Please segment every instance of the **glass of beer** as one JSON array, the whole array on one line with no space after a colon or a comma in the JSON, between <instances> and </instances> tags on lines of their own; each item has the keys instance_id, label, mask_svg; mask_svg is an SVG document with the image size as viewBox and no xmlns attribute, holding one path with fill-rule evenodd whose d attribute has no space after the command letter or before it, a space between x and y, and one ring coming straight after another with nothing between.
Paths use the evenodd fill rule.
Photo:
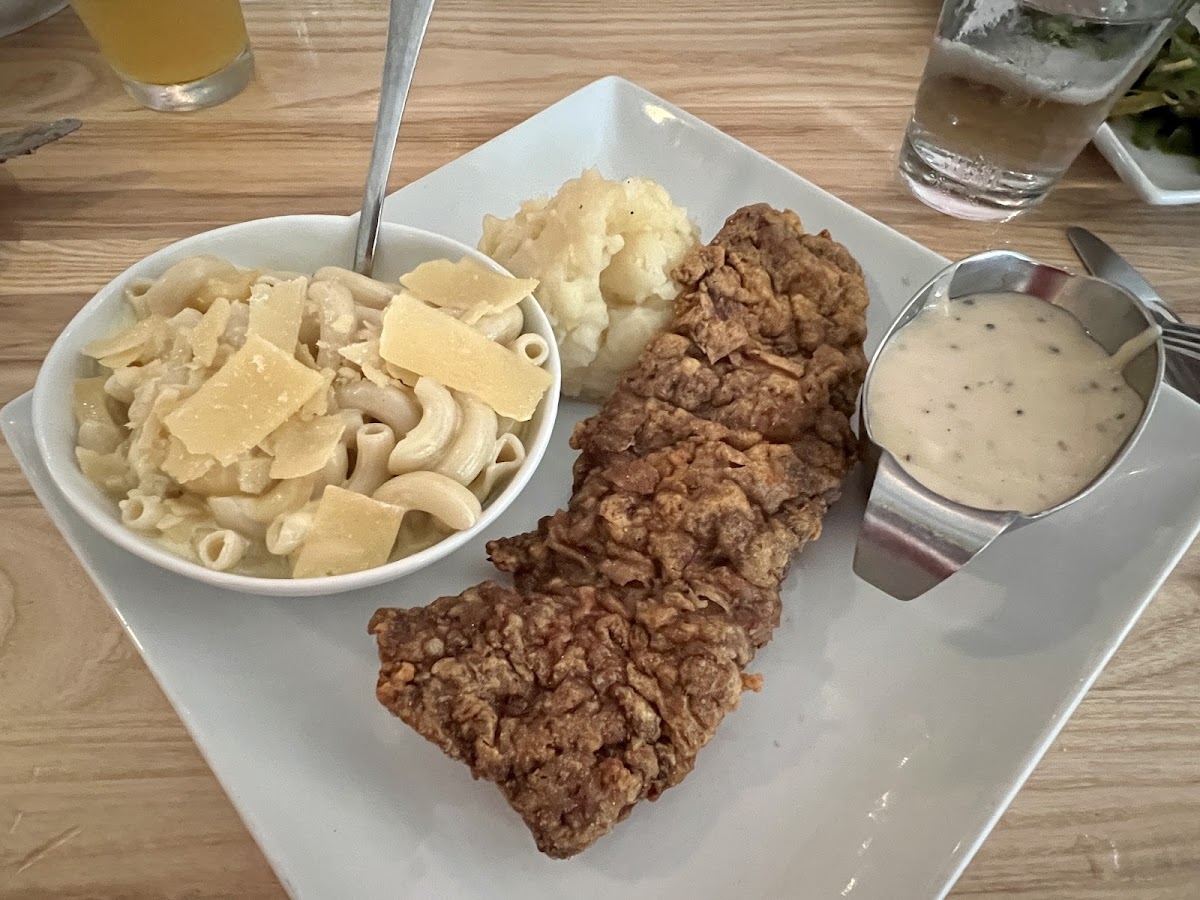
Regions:
<instances>
[{"instance_id":1,"label":"glass of beer","mask_svg":"<svg viewBox=\"0 0 1200 900\"><path fill-rule=\"evenodd\" d=\"M1192 0L945 0L900 154L900 178L919 199L935 209L960 218L1003 221L1041 202L1102 124L1116 101L1123 95L1171 33Z\"/></svg>"},{"instance_id":2,"label":"glass of beer","mask_svg":"<svg viewBox=\"0 0 1200 900\"><path fill-rule=\"evenodd\" d=\"M74 8L129 94L142 105L158 110L185 111L216 105L241 92L253 72L253 62L239 0L70 0Z\"/></svg>"}]
</instances>

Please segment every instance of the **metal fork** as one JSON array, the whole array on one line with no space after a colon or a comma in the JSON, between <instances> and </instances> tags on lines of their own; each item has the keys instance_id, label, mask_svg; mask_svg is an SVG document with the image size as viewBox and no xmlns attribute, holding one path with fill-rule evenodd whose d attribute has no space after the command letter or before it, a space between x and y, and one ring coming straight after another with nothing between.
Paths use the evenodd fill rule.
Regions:
<instances>
[{"instance_id":1,"label":"metal fork","mask_svg":"<svg viewBox=\"0 0 1200 900\"><path fill-rule=\"evenodd\" d=\"M1196 326L1170 322L1160 319L1159 324L1162 331L1162 338L1164 346L1176 352L1196 360L1200 360L1200 326Z\"/></svg>"}]
</instances>

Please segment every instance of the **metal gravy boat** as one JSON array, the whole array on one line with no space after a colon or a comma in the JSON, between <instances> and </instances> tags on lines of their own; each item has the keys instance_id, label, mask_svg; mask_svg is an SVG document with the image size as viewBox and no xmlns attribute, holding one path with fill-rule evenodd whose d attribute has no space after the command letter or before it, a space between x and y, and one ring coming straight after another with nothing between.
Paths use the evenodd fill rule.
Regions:
<instances>
[{"instance_id":1,"label":"metal gravy boat","mask_svg":"<svg viewBox=\"0 0 1200 900\"><path fill-rule=\"evenodd\" d=\"M1110 354L1155 323L1148 310L1128 291L1094 277L1072 274L1011 251L988 251L950 265L921 288L886 333L871 361L862 393L859 432L870 493L852 565L858 577L900 600L914 599L945 580L1006 531L1046 518L1092 492L1114 471L1141 434L1153 410L1163 377L1165 356L1161 337L1125 366L1125 380L1146 403L1140 421L1103 470L1079 493L1054 507L1030 516L1014 511L992 511L962 505L928 489L907 473L891 454L876 444L872 436L869 390L877 361L886 346L922 309L948 295L950 302L979 293L1012 292L1033 296L1074 314L1091 337Z\"/></svg>"}]
</instances>

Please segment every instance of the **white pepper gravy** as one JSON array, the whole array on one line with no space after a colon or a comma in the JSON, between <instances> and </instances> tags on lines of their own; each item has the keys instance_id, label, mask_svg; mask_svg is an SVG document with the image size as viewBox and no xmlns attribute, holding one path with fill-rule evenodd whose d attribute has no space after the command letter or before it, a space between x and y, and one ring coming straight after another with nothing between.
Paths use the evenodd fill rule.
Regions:
<instances>
[{"instance_id":1,"label":"white pepper gravy","mask_svg":"<svg viewBox=\"0 0 1200 900\"><path fill-rule=\"evenodd\" d=\"M1014 293L995 293L937 303L926 308L893 337L875 364L868 399L872 435L912 477L943 497L977 508L1037 514L1076 496L1107 466L1136 426L1146 404L1125 381L1120 370L1158 337L1153 326L1111 356L1087 334L1078 320L1068 312L1036 298Z\"/></svg>"}]
</instances>

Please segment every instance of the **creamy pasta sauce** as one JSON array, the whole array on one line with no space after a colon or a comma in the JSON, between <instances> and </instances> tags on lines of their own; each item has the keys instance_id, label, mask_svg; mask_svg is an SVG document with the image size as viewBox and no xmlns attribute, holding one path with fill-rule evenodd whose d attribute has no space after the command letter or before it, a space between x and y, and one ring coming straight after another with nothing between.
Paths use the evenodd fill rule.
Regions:
<instances>
[{"instance_id":1,"label":"creamy pasta sauce","mask_svg":"<svg viewBox=\"0 0 1200 900\"><path fill-rule=\"evenodd\" d=\"M919 482L947 498L977 508L1035 513L1054 507L1079 493L1105 468L1135 427L1145 406L1142 398L1125 382L1120 369L1157 337L1153 327L1110 357L1071 314L1039 299L1015 293L996 293L931 305L894 336L876 363L868 396L872 436Z\"/></svg>"}]
</instances>

